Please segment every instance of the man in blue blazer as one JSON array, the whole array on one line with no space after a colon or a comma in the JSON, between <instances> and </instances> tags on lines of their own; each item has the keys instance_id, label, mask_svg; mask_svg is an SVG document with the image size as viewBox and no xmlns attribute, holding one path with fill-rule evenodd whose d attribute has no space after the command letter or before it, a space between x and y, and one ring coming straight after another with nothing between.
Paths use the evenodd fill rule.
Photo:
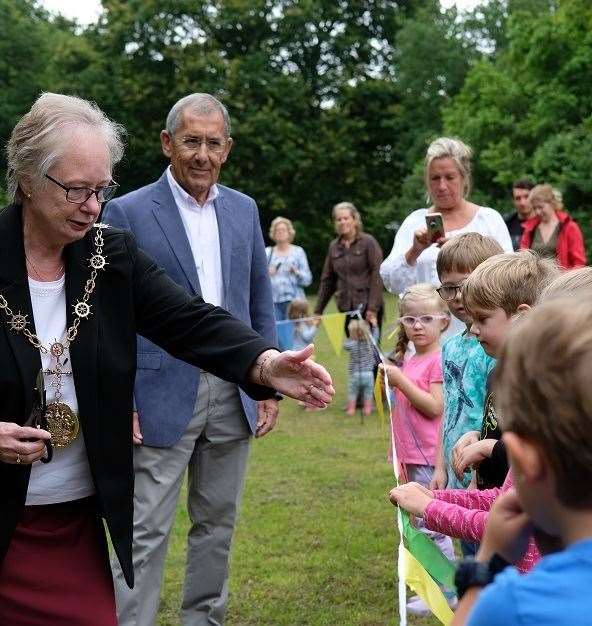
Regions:
<instances>
[{"instance_id":1,"label":"man in blue blazer","mask_svg":"<svg viewBox=\"0 0 592 626\"><path fill-rule=\"evenodd\" d=\"M138 364L135 391L134 436L135 449L134 546L135 588L128 590L117 562L113 563L119 622L120 626L149 626L156 623L167 543L184 474L188 471L188 510L191 521L181 618L183 626L222 625L227 601L228 556L242 489L251 435L262 436L274 427L278 412L277 399L256 403L235 386L173 358L145 338L138 337ZM219 173L229 154L232 144L227 108L209 94L192 94L178 101L171 110L161 135L162 150L171 163L158 181L107 203L102 221L133 231L139 246L163 268L172 279L192 293L200 293L207 302L220 305L275 344L276 340L272 298L263 240L256 203L250 197L217 183Z\"/></svg>"}]
</instances>

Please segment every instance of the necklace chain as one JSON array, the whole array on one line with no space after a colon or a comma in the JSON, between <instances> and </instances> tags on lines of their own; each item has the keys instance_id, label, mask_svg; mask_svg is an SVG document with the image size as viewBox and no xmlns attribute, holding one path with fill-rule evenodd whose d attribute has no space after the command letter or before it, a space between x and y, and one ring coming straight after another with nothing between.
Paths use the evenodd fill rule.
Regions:
<instances>
[{"instance_id":1,"label":"necklace chain","mask_svg":"<svg viewBox=\"0 0 592 626\"><path fill-rule=\"evenodd\" d=\"M25 253L25 258L30 264L37 276L43 281L45 280L30 257ZM62 262L55 273L55 276L53 280L59 279L64 269L64 265Z\"/></svg>"},{"instance_id":2,"label":"necklace chain","mask_svg":"<svg viewBox=\"0 0 592 626\"><path fill-rule=\"evenodd\" d=\"M55 341L49 348L44 346L38 336L30 331L27 316L19 312L15 314L10 307L5 297L0 293L0 307L5 313L8 318L7 322L10 328L14 332L23 334L33 346L43 354L50 352L59 362L59 358L63 352L76 338L81 320L88 317L91 313L91 306L88 302L96 286L96 280L99 269L103 269L107 263L102 253L104 244L102 229L108 226L98 223L93 226L97 229L94 241L95 250L90 260L91 274L85 285L83 298L74 305L74 314L75 318L72 324L65 333L65 340L62 345ZM58 344L61 348L61 352L57 355L55 351L59 350Z\"/></svg>"}]
</instances>

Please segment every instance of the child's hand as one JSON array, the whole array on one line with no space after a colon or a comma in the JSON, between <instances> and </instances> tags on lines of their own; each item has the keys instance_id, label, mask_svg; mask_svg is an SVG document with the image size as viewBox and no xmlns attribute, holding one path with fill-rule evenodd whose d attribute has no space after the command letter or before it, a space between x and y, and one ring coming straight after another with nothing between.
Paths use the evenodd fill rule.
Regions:
<instances>
[{"instance_id":1,"label":"child's hand","mask_svg":"<svg viewBox=\"0 0 592 626\"><path fill-rule=\"evenodd\" d=\"M389 386L393 387L397 387L401 380L403 375L399 367L395 365L386 364L380 364L379 367L386 375L388 382Z\"/></svg>"},{"instance_id":2,"label":"child's hand","mask_svg":"<svg viewBox=\"0 0 592 626\"><path fill-rule=\"evenodd\" d=\"M437 490L445 489L447 485L448 481L448 476L446 470L442 468L436 468L433 475L429 486L431 490Z\"/></svg>"},{"instance_id":3,"label":"child's hand","mask_svg":"<svg viewBox=\"0 0 592 626\"><path fill-rule=\"evenodd\" d=\"M453 453L452 466L457 477L461 480L467 468L477 466L485 459L490 457L497 440L491 439L484 439L466 446L456 454L456 445Z\"/></svg>"},{"instance_id":4,"label":"child's hand","mask_svg":"<svg viewBox=\"0 0 592 626\"><path fill-rule=\"evenodd\" d=\"M417 483L411 482L399 486L392 489L389 494L389 498L393 505L397 505L414 515L422 518L428 504L433 499L433 495L431 491L422 486Z\"/></svg>"},{"instance_id":5,"label":"child's hand","mask_svg":"<svg viewBox=\"0 0 592 626\"><path fill-rule=\"evenodd\" d=\"M499 496L492 507L487 520L486 531L477 556L478 560L488 561L495 553L512 563L517 562L525 553L532 530L530 519L523 509L520 501L514 489L510 489L509 491Z\"/></svg>"}]
</instances>

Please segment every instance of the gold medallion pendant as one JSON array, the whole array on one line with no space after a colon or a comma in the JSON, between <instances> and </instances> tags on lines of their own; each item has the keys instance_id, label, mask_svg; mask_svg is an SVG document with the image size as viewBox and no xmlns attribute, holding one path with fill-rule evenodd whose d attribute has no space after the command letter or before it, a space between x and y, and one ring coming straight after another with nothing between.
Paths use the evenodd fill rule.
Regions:
<instances>
[{"instance_id":1,"label":"gold medallion pendant","mask_svg":"<svg viewBox=\"0 0 592 626\"><path fill-rule=\"evenodd\" d=\"M47 407L46 414L48 429L52 436L51 442L55 448L64 448L70 445L76 438L80 430L80 426L78 417L67 404L60 402L52 402Z\"/></svg>"}]
</instances>

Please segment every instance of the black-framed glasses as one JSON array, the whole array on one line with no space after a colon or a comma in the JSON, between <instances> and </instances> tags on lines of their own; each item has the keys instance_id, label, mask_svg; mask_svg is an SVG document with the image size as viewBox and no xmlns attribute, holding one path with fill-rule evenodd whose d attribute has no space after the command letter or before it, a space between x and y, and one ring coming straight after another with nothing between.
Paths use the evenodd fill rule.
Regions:
<instances>
[{"instance_id":1,"label":"black-framed glasses","mask_svg":"<svg viewBox=\"0 0 592 626\"><path fill-rule=\"evenodd\" d=\"M114 181L106 186L95 189L84 187L69 187L60 182L46 173L45 177L61 188L66 192L66 200L69 202L79 204L86 202L94 193L99 204L109 201L115 195L118 185Z\"/></svg>"},{"instance_id":2,"label":"black-framed glasses","mask_svg":"<svg viewBox=\"0 0 592 626\"><path fill-rule=\"evenodd\" d=\"M436 289L437 292L441 298L445 301L451 301L455 299L457 295L458 291L462 289L464 281L455 285L443 285Z\"/></svg>"}]
</instances>

